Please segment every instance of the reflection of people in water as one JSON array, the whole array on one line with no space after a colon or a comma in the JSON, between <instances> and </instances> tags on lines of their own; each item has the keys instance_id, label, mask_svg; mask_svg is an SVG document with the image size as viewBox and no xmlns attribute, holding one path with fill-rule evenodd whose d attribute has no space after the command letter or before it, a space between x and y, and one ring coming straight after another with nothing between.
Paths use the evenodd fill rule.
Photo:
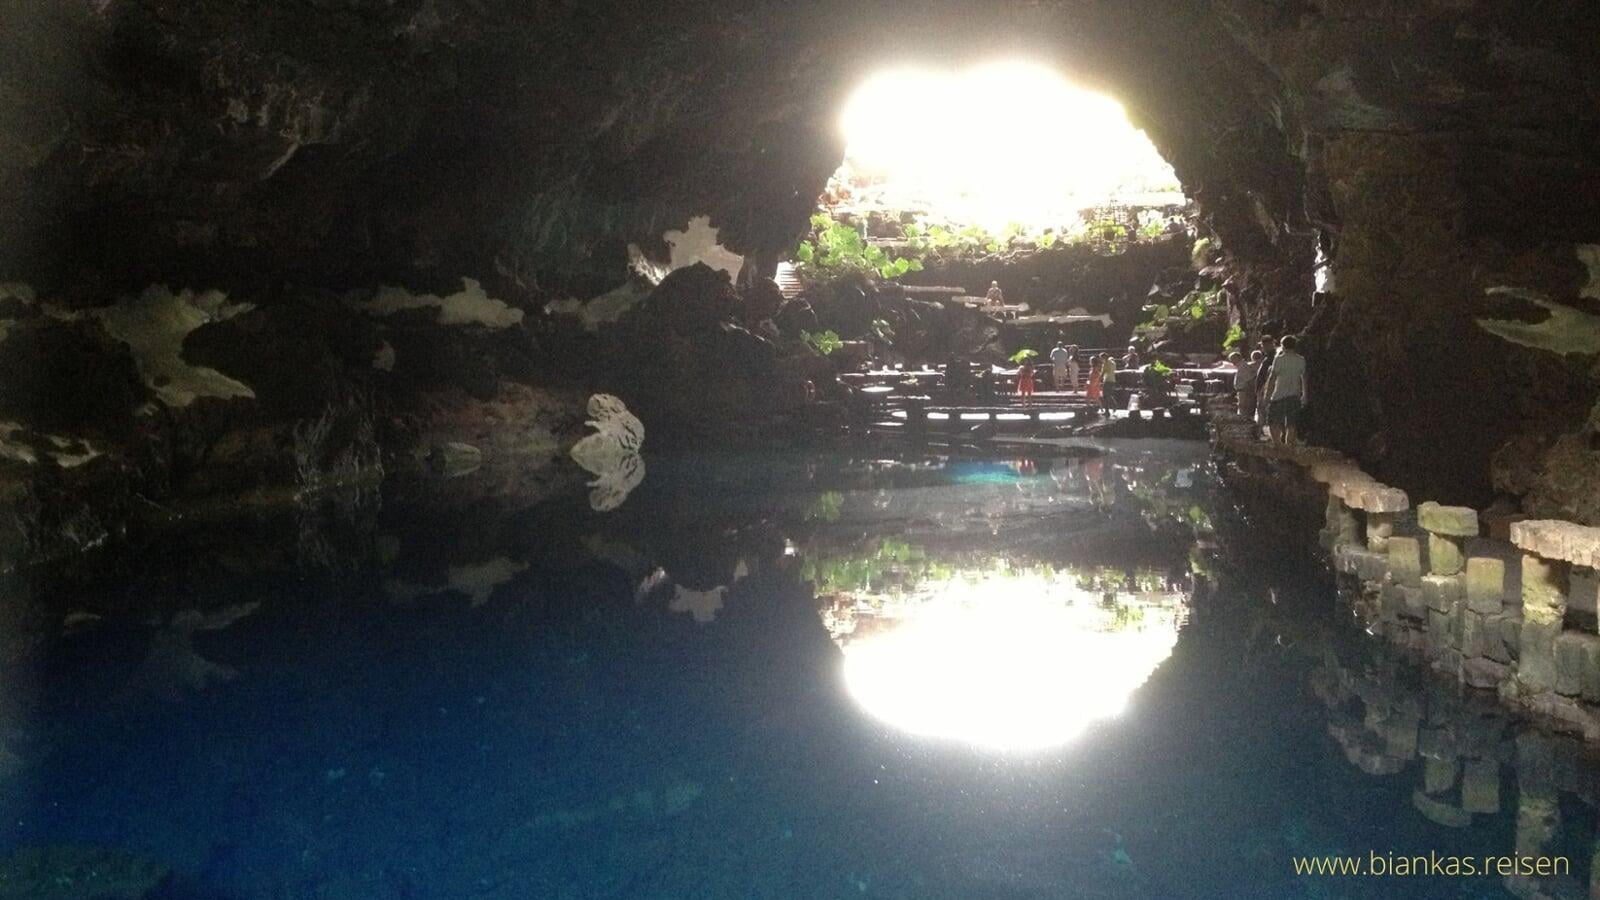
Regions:
<instances>
[{"instance_id":1,"label":"reflection of people in water","mask_svg":"<svg viewBox=\"0 0 1600 900\"><path fill-rule=\"evenodd\" d=\"M1097 507L1104 508L1109 506L1109 496L1104 477L1104 459L1097 456L1084 460L1083 469L1088 485L1090 496Z\"/></svg>"}]
</instances>

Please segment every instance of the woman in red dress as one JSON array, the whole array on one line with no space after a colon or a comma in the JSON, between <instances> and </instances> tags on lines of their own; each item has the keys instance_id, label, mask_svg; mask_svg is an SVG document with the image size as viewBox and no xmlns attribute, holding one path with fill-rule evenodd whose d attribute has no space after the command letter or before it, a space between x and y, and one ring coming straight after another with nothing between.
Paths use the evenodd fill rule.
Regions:
<instances>
[{"instance_id":1,"label":"woman in red dress","mask_svg":"<svg viewBox=\"0 0 1600 900\"><path fill-rule=\"evenodd\" d=\"M1035 385L1034 369L1031 363L1024 361L1019 368L1017 378L1017 392L1025 405L1029 404L1034 393Z\"/></svg>"}]
</instances>

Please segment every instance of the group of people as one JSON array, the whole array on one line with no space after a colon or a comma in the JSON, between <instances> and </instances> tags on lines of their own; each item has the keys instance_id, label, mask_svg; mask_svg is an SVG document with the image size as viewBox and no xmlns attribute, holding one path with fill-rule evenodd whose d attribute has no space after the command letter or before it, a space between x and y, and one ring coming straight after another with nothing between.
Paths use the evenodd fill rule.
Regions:
<instances>
[{"instance_id":1,"label":"group of people","mask_svg":"<svg viewBox=\"0 0 1600 900\"><path fill-rule=\"evenodd\" d=\"M1265 428L1268 439L1279 443L1290 444L1295 443L1297 419L1306 402L1306 360L1298 351L1298 342L1294 336L1285 336L1276 344L1270 336L1263 336L1257 349L1246 360L1241 351L1233 351L1228 358L1235 368L1234 382L1239 414L1253 420Z\"/></svg>"},{"instance_id":2,"label":"group of people","mask_svg":"<svg viewBox=\"0 0 1600 900\"><path fill-rule=\"evenodd\" d=\"M1277 341L1265 335L1247 359L1239 350L1228 354L1235 371L1234 384L1239 414L1252 419L1264 428L1269 439L1279 443L1295 443L1297 419L1307 400L1306 360L1298 351L1298 340L1288 335ZM1083 392L1085 398L1107 413L1114 408L1111 387L1117 383L1119 369L1137 372L1142 362L1137 348L1131 345L1120 359L1105 351L1083 356L1078 346L1058 342L1049 354L1055 391ZM1016 393L1025 405L1031 402L1037 387L1037 372L1031 360L1021 361L1016 378ZM947 386L959 391L969 387L971 373L964 361L953 360L947 371ZM992 394L992 383L984 381Z\"/></svg>"},{"instance_id":3,"label":"group of people","mask_svg":"<svg viewBox=\"0 0 1600 900\"><path fill-rule=\"evenodd\" d=\"M1109 352L1091 354L1085 363L1077 345L1068 346L1059 341L1049 354L1055 390L1076 393L1082 390L1089 401L1098 403L1103 410L1108 411L1113 408L1110 388L1117 380L1119 360ZM1036 389L1036 374L1034 365L1025 359L1019 366L1016 384L1018 396L1026 403L1030 401ZM1120 362L1123 369L1134 370L1141 364L1136 347L1130 346Z\"/></svg>"}]
</instances>

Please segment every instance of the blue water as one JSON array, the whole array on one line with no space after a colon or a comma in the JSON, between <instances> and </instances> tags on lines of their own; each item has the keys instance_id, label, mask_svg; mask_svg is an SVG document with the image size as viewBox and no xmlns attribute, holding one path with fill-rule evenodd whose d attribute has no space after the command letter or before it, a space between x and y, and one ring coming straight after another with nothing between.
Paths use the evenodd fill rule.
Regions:
<instances>
[{"instance_id":1,"label":"blue water","mask_svg":"<svg viewBox=\"0 0 1600 900\"><path fill-rule=\"evenodd\" d=\"M1319 573L1235 520L1199 447L1115 442L996 461L838 452L650 458L646 481L613 513L591 512L580 492L528 505L489 493L452 498L449 486L299 516L199 523L58 571L13 578L5 601L0 722L0 851L66 844L120 849L173 869L158 898L725 898L1411 897L1587 896L1599 769L1574 745L1516 721L1493 702L1432 679L1363 636ZM1498 877L1298 877L1291 858L1310 854L1504 854L1519 850L1568 856L1569 875L1514 883ZM1551 808L1557 821L1541 829L1531 813Z\"/></svg>"}]
</instances>

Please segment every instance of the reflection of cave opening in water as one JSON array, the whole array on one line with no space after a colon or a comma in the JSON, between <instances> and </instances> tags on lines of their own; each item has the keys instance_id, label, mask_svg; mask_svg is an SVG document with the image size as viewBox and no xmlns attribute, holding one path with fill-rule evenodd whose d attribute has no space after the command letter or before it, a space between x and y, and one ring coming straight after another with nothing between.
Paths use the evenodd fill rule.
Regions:
<instances>
[{"instance_id":1,"label":"reflection of cave opening in water","mask_svg":"<svg viewBox=\"0 0 1600 900\"><path fill-rule=\"evenodd\" d=\"M843 675L849 693L870 715L906 732L1004 750L1040 749L1068 742L1094 721L1119 715L1133 693L1171 653L1188 606L1183 594L1168 590L1108 591L1084 589L1081 575L1067 570L1003 570L956 573L905 598L838 595L823 616L844 654Z\"/></svg>"}]
</instances>

